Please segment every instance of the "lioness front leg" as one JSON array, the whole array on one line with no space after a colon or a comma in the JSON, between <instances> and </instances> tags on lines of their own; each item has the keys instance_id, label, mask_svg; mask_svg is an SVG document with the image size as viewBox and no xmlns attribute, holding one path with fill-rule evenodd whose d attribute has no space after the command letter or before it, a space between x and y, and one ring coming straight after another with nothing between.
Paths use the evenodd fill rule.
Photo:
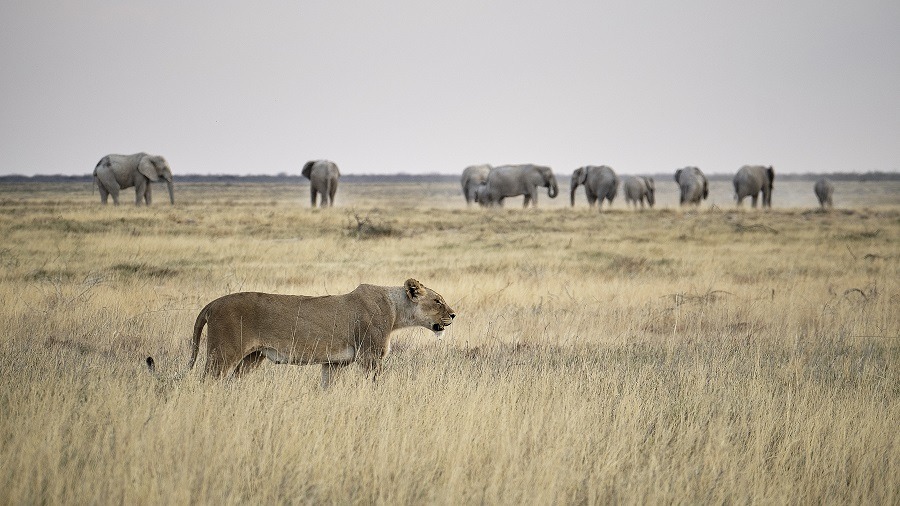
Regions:
<instances>
[{"instance_id":1,"label":"lioness front leg","mask_svg":"<svg viewBox=\"0 0 900 506\"><path fill-rule=\"evenodd\" d=\"M362 366L367 377L371 377L373 384L377 383L377 379L383 371L383 358L374 356L372 357L367 357L359 362L361 366Z\"/></svg>"},{"instance_id":2,"label":"lioness front leg","mask_svg":"<svg viewBox=\"0 0 900 506\"><path fill-rule=\"evenodd\" d=\"M344 366L343 364L333 364L327 363L322 365L321 382L321 386L323 390L327 390L338 373Z\"/></svg>"}]
</instances>

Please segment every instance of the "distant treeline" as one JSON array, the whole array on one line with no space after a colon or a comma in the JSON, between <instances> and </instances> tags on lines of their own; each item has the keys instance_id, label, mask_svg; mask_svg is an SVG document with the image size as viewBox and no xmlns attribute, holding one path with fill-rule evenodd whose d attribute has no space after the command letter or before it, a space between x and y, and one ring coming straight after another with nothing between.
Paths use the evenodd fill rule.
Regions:
<instances>
[{"instance_id":1,"label":"distant treeline","mask_svg":"<svg viewBox=\"0 0 900 506\"><path fill-rule=\"evenodd\" d=\"M281 173L276 175L197 175L193 174L175 175L175 180L180 183L299 183L308 181L301 176ZM458 182L461 175L431 174L410 174L366 175L342 174L341 181L351 183L389 183L394 182L419 183ZM874 171L862 173L819 173L785 174L776 173L776 180L789 181L812 181L824 176L833 181L891 181L900 180L900 172L886 172ZM36 175L32 176L16 175L0 176L0 183L91 183L93 178L88 174L83 175ZM732 180L733 174L714 174L707 174L708 179L715 181ZM658 180L674 177L671 173L649 174ZM568 178L568 174L557 173L557 178Z\"/></svg>"}]
</instances>

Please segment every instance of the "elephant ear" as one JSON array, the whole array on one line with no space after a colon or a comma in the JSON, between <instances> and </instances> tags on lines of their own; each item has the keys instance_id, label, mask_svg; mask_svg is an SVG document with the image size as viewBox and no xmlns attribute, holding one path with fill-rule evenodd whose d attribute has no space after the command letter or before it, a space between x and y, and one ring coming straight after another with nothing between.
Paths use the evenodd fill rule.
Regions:
<instances>
[{"instance_id":1,"label":"elephant ear","mask_svg":"<svg viewBox=\"0 0 900 506\"><path fill-rule=\"evenodd\" d=\"M304 166L302 170L301 175L306 178L309 179L311 178L311 173L312 169L316 162L316 161L312 160L314 161L308 161Z\"/></svg>"},{"instance_id":2,"label":"elephant ear","mask_svg":"<svg viewBox=\"0 0 900 506\"><path fill-rule=\"evenodd\" d=\"M645 179L647 187L651 192L655 191L655 183L653 179L654 178L649 177Z\"/></svg>"},{"instance_id":3,"label":"elephant ear","mask_svg":"<svg viewBox=\"0 0 900 506\"><path fill-rule=\"evenodd\" d=\"M146 177L153 182L157 182L159 179L158 170L151 156L144 156L140 161L138 165L138 171Z\"/></svg>"},{"instance_id":4,"label":"elephant ear","mask_svg":"<svg viewBox=\"0 0 900 506\"><path fill-rule=\"evenodd\" d=\"M405 283L404 287L408 298L413 301L416 301L420 298L426 295L426 291L424 286L419 282L413 278L409 278Z\"/></svg>"},{"instance_id":5,"label":"elephant ear","mask_svg":"<svg viewBox=\"0 0 900 506\"><path fill-rule=\"evenodd\" d=\"M677 169L675 173L674 179L676 182L680 182L679 179L681 173L683 169Z\"/></svg>"},{"instance_id":6,"label":"elephant ear","mask_svg":"<svg viewBox=\"0 0 900 506\"><path fill-rule=\"evenodd\" d=\"M576 169L573 175L573 179L575 180L577 184L582 185L586 182L587 171L586 167L581 167Z\"/></svg>"},{"instance_id":7,"label":"elephant ear","mask_svg":"<svg viewBox=\"0 0 900 506\"><path fill-rule=\"evenodd\" d=\"M774 171L772 166L769 166L766 170L769 180L769 184L770 188L774 186L774 180L775 176Z\"/></svg>"}]
</instances>

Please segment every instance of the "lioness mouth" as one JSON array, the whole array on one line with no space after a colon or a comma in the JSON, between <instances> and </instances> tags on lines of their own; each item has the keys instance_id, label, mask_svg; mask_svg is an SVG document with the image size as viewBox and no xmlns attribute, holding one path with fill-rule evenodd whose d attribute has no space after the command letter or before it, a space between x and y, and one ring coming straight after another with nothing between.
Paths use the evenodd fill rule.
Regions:
<instances>
[{"instance_id":1,"label":"lioness mouth","mask_svg":"<svg viewBox=\"0 0 900 506\"><path fill-rule=\"evenodd\" d=\"M444 329L444 325L437 323L436 323L432 325L432 330L436 332L443 331Z\"/></svg>"}]
</instances>

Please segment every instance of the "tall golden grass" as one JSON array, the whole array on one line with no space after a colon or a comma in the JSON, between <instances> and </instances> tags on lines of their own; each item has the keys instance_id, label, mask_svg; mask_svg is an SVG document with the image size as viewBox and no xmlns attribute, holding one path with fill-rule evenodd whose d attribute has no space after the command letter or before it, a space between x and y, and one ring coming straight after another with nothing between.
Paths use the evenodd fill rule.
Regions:
<instances>
[{"instance_id":1,"label":"tall golden grass","mask_svg":"<svg viewBox=\"0 0 900 506\"><path fill-rule=\"evenodd\" d=\"M602 215L580 203L574 210L542 196L540 209L466 209L455 185L345 185L331 210L309 210L305 191L261 185L178 185L175 205L101 207L80 185L0 185L0 460L0 503L454 503L881 503L900 503L900 209L895 192L869 205L823 213L798 207L763 212L727 207L626 211L621 203ZM459 315L441 342L424 329L397 331L383 377L374 385L350 370L326 393L318 388L318 368L266 365L238 381L202 381L198 369L184 375L192 323L202 305L226 293L244 290L305 294L345 293L361 282L396 286L412 276L443 294ZM148 354L157 360L158 376L150 375L142 363Z\"/></svg>"}]
</instances>

